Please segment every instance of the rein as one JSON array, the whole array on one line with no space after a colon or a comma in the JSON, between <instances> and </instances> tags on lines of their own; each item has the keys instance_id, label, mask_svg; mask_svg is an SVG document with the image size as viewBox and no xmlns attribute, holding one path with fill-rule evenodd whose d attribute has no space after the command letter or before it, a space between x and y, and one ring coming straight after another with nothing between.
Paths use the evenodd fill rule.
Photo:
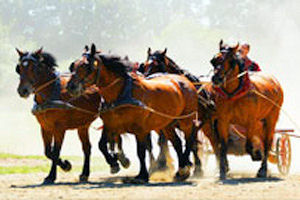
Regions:
<instances>
[{"instance_id":1,"label":"rein","mask_svg":"<svg viewBox=\"0 0 300 200\"><path fill-rule=\"evenodd\" d=\"M49 81L41 85L35 89L34 90L33 94L34 92L35 94L39 92L45 88L50 85L54 82L60 78L60 76L55 77L57 78L52 79Z\"/></svg>"},{"instance_id":2,"label":"rein","mask_svg":"<svg viewBox=\"0 0 300 200\"><path fill-rule=\"evenodd\" d=\"M101 94L102 93L116 84L120 81L121 81L121 78L118 78L116 79L108 85L108 86L99 88L98 86L97 86L99 89L99 92L97 93Z\"/></svg>"},{"instance_id":3,"label":"rein","mask_svg":"<svg viewBox=\"0 0 300 200\"><path fill-rule=\"evenodd\" d=\"M153 113L161 116L162 117L175 120L180 120L184 119L189 118L195 115L195 120L194 122L197 127L200 125L199 122L198 112L196 111L193 112L185 115L178 116L174 116L163 113L156 110L152 108L147 106L147 105L140 106L131 104L123 104L125 105L120 105L114 108L111 109L114 109L124 107L137 107L142 109L147 110ZM100 113L103 113L109 111L107 110L103 111L100 111Z\"/></svg>"}]
</instances>

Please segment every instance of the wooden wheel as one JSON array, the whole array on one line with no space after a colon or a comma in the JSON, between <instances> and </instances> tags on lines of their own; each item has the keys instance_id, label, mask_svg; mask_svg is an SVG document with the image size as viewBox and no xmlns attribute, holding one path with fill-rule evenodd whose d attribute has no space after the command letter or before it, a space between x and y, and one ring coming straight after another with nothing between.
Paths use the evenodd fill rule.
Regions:
<instances>
[{"instance_id":1,"label":"wooden wheel","mask_svg":"<svg viewBox=\"0 0 300 200\"><path fill-rule=\"evenodd\" d=\"M290 139L288 135L282 135L282 136L277 138L276 145L276 146L277 166L279 171L282 175L286 175L289 173L291 162L291 144Z\"/></svg>"}]
</instances>

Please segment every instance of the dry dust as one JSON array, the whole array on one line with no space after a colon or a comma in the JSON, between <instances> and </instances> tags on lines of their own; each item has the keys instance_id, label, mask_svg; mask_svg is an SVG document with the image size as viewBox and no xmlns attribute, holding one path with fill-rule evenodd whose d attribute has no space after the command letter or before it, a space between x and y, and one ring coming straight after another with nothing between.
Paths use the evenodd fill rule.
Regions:
<instances>
[{"instance_id":1,"label":"dry dust","mask_svg":"<svg viewBox=\"0 0 300 200\"><path fill-rule=\"evenodd\" d=\"M33 174L28 174L0 175L0 199L11 199L15 200L28 199L32 200L49 199L143 199L225 199L278 199L282 200L287 199L300 199L300 175L291 175L286 178L281 178L273 175L272 178L264 179L260 179L254 178L254 173L236 172L226 181L221 182L212 176L206 176L200 179L190 179L184 183L162 182L155 182L140 185L128 184L123 183L124 176L113 176L106 173L92 173L90 177L90 182L86 183L77 183L77 174L71 173L60 173L55 185L42 185L40 184L46 175L45 173Z\"/></svg>"}]
</instances>

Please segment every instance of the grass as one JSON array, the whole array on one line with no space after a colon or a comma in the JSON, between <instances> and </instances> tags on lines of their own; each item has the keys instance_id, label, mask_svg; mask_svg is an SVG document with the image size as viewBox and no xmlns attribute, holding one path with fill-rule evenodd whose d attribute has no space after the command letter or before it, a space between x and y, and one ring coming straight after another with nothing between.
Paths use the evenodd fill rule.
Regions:
<instances>
[{"instance_id":1,"label":"grass","mask_svg":"<svg viewBox=\"0 0 300 200\"><path fill-rule=\"evenodd\" d=\"M44 156L34 155L20 155L5 153L0 153L0 159L32 159L45 160L48 159Z\"/></svg>"},{"instance_id":2,"label":"grass","mask_svg":"<svg viewBox=\"0 0 300 200\"><path fill-rule=\"evenodd\" d=\"M46 166L14 166L4 167L0 166L0 174L22 174L33 173L48 172L50 170L50 166L44 165Z\"/></svg>"},{"instance_id":3,"label":"grass","mask_svg":"<svg viewBox=\"0 0 300 200\"><path fill-rule=\"evenodd\" d=\"M50 159L47 164L41 165L36 165L32 166L24 165L2 166L0 166L0 175L3 174L21 174L34 173L38 173L43 172L48 173L50 169L50 163L51 165ZM48 160L45 156L33 155L20 155L5 153L0 153L0 160L11 159L16 159L44 160ZM83 157L77 156L62 156L62 159L68 159L72 164L72 168L71 172L80 173L82 169L83 165ZM102 171L107 170L108 172L108 166L105 162L103 158L96 157L92 157L91 160L91 171L95 172L96 171ZM59 171L63 171L58 167Z\"/></svg>"},{"instance_id":4,"label":"grass","mask_svg":"<svg viewBox=\"0 0 300 200\"><path fill-rule=\"evenodd\" d=\"M20 155L5 153L0 153L0 159L29 159L44 160L48 160L45 156L39 155ZM78 161L83 159L79 156L63 156L60 158L65 159L73 160Z\"/></svg>"}]
</instances>

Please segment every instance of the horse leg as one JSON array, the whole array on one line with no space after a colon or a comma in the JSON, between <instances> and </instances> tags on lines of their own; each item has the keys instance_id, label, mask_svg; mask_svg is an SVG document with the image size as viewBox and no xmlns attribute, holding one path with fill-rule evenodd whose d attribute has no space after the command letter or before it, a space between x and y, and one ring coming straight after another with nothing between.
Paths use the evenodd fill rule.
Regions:
<instances>
[{"instance_id":1,"label":"horse leg","mask_svg":"<svg viewBox=\"0 0 300 200\"><path fill-rule=\"evenodd\" d=\"M65 131L63 130L59 130L54 133L54 143L53 148L51 154L52 164L51 169L48 176L44 179L44 184L50 184L54 182L56 178L57 172L57 165L60 164L64 165L65 163L62 162L59 158L61 148L65 133Z\"/></svg>"},{"instance_id":2,"label":"horse leg","mask_svg":"<svg viewBox=\"0 0 300 200\"><path fill-rule=\"evenodd\" d=\"M267 176L267 161L269 152L271 149L272 144L274 136L275 128L278 118L279 118L280 108L275 107L270 113L267 118L265 118L263 126L264 128L265 133L264 150L264 155L261 166L257 174L257 177L266 178Z\"/></svg>"},{"instance_id":3,"label":"horse leg","mask_svg":"<svg viewBox=\"0 0 300 200\"><path fill-rule=\"evenodd\" d=\"M108 141L108 137L107 132L108 132L104 126L100 140L98 144L98 147L100 151L101 151L105 158L107 163L110 165L111 169L111 173L116 173L120 171L120 169L119 165L117 161L117 157L116 156L112 156L108 151L108 146L107 148Z\"/></svg>"},{"instance_id":4,"label":"horse leg","mask_svg":"<svg viewBox=\"0 0 300 200\"><path fill-rule=\"evenodd\" d=\"M184 153L183 152L184 166L183 171L186 177L187 178L190 174L190 169L192 165L192 162L191 162L189 157L192 150L193 145L195 141L194 141L196 133L197 133L197 128L193 125L191 129L191 134L187 134L185 135L186 143L186 147ZM201 161L199 160L200 161L200 165L201 165Z\"/></svg>"},{"instance_id":5,"label":"horse leg","mask_svg":"<svg viewBox=\"0 0 300 200\"><path fill-rule=\"evenodd\" d=\"M47 158L51 160L53 160L53 156L52 147L51 147L54 136L52 132L52 131L47 130L41 127L41 131L44 145L44 153ZM65 171L70 171L72 167L70 162L67 160L62 161L61 159L58 159L58 165ZM45 180L44 181L46 184ZM48 183L50 183L49 181ZM53 181L54 183L54 180Z\"/></svg>"},{"instance_id":6,"label":"horse leg","mask_svg":"<svg viewBox=\"0 0 300 200\"><path fill-rule=\"evenodd\" d=\"M193 175L196 177L202 177L203 175L203 173L201 161L198 154L198 141L197 134L195 134L195 139L193 140L192 151L192 152L194 156L194 161L195 167Z\"/></svg>"},{"instance_id":7,"label":"horse leg","mask_svg":"<svg viewBox=\"0 0 300 200\"><path fill-rule=\"evenodd\" d=\"M88 129L88 127L83 127L78 129L78 134L82 144L82 149L84 153L84 164L82 172L80 176L79 175L79 180L80 182L84 182L88 181L88 179L90 172L90 162L91 146L89 138Z\"/></svg>"},{"instance_id":8,"label":"horse leg","mask_svg":"<svg viewBox=\"0 0 300 200\"><path fill-rule=\"evenodd\" d=\"M154 155L152 149L151 134L150 132L146 137L146 150L148 151L150 159L150 160L149 174L151 174L155 171L156 167L156 164Z\"/></svg>"},{"instance_id":9,"label":"horse leg","mask_svg":"<svg viewBox=\"0 0 300 200\"><path fill-rule=\"evenodd\" d=\"M160 131L158 142L158 144L160 148L160 152L156 162L157 162L157 168L158 170L162 170L166 168L167 166L166 153L167 155L168 151L167 140L164 132L162 131Z\"/></svg>"},{"instance_id":10,"label":"horse leg","mask_svg":"<svg viewBox=\"0 0 300 200\"><path fill-rule=\"evenodd\" d=\"M182 176L180 174L180 169L183 169L185 166L185 161L183 153L182 144L181 140L177 134L174 128L167 130L170 131L168 132L173 134L168 134L169 135L168 140L170 140L176 152L178 159L178 171L175 176L175 179L178 180L183 180Z\"/></svg>"},{"instance_id":11,"label":"horse leg","mask_svg":"<svg viewBox=\"0 0 300 200\"><path fill-rule=\"evenodd\" d=\"M117 157L123 167L127 169L128 167L129 169L130 164L130 160L126 157L122 147L122 139L120 135L119 134L117 143L118 147L118 150Z\"/></svg>"},{"instance_id":12,"label":"horse leg","mask_svg":"<svg viewBox=\"0 0 300 200\"><path fill-rule=\"evenodd\" d=\"M146 167L145 157L146 153L146 135L145 137L139 136L141 137L137 137L137 152L140 163L140 170L139 174L135 177L135 181L144 183L149 181L149 174Z\"/></svg>"},{"instance_id":13,"label":"horse leg","mask_svg":"<svg viewBox=\"0 0 300 200\"><path fill-rule=\"evenodd\" d=\"M267 162L269 149L268 148L268 141L269 140L265 139L264 152L264 157L263 157L261 166L258 172L257 173L257 177L260 178L266 178L267 176Z\"/></svg>"},{"instance_id":14,"label":"horse leg","mask_svg":"<svg viewBox=\"0 0 300 200\"><path fill-rule=\"evenodd\" d=\"M219 175L220 180L222 180L226 179L226 174L228 170L227 150L227 144L229 132L228 133L228 128L227 124L229 124L224 120L219 120L214 123L216 123L215 130L214 129L215 133L216 134L220 137L219 138L220 143L219 150L216 155L217 155L217 159L219 156L219 163L220 177Z\"/></svg>"}]
</instances>

